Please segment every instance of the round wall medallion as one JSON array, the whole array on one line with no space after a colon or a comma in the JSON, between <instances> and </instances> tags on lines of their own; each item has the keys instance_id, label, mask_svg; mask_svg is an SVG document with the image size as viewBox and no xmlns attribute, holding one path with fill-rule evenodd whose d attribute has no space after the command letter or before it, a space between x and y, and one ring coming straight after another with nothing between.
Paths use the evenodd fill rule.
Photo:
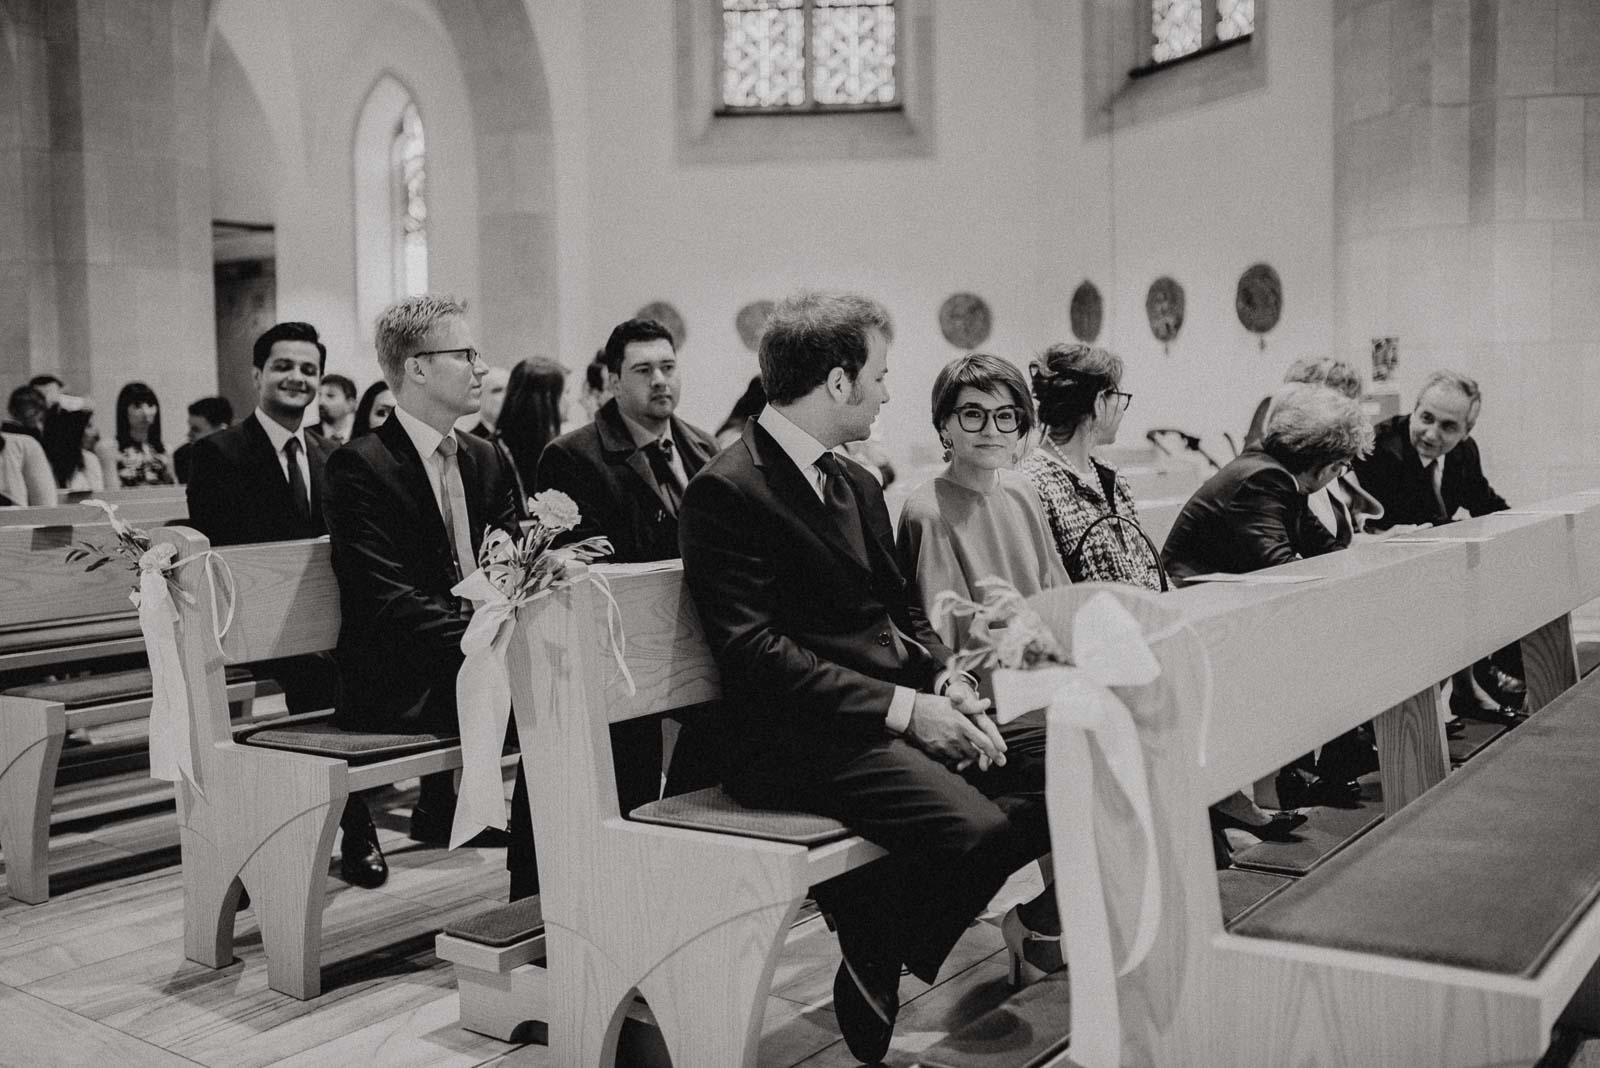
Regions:
<instances>
[{"instance_id":1,"label":"round wall medallion","mask_svg":"<svg viewBox=\"0 0 1600 1068\"><path fill-rule=\"evenodd\" d=\"M762 299L746 304L736 314L735 326L739 337L743 345L752 352L757 350L764 326L774 307L774 302Z\"/></svg>"},{"instance_id":2,"label":"round wall medallion","mask_svg":"<svg viewBox=\"0 0 1600 1068\"><path fill-rule=\"evenodd\" d=\"M1096 340L1102 328L1103 316L1103 301L1100 291L1090 280L1083 280L1072 295L1070 305L1070 322L1073 335L1082 342L1091 343Z\"/></svg>"},{"instance_id":3,"label":"round wall medallion","mask_svg":"<svg viewBox=\"0 0 1600 1068\"><path fill-rule=\"evenodd\" d=\"M1161 276L1152 283L1147 294L1146 305L1147 316L1154 336L1163 343L1164 349L1177 336L1183 323L1185 311L1185 296L1182 286L1169 276Z\"/></svg>"},{"instance_id":4,"label":"round wall medallion","mask_svg":"<svg viewBox=\"0 0 1600 1068\"><path fill-rule=\"evenodd\" d=\"M982 344L990 335L993 323L991 310L983 298L968 292L958 292L946 298L939 311L939 323L941 331L946 340L958 348L971 350Z\"/></svg>"},{"instance_id":5,"label":"round wall medallion","mask_svg":"<svg viewBox=\"0 0 1600 1068\"><path fill-rule=\"evenodd\" d=\"M1254 333L1261 335L1260 348L1265 348L1265 334L1275 327L1281 318L1283 297L1281 279L1276 270L1266 263L1257 263L1246 269L1239 279L1236 291L1236 311L1241 324Z\"/></svg>"},{"instance_id":6,"label":"round wall medallion","mask_svg":"<svg viewBox=\"0 0 1600 1068\"><path fill-rule=\"evenodd\" d=\"M637 318L652 319L668 330L673 338L675 348L682 348L686 338L686 328L683 318L674 306L664 301L653 301L640 308L635 314Z\"/></svg>"}]
</instances>

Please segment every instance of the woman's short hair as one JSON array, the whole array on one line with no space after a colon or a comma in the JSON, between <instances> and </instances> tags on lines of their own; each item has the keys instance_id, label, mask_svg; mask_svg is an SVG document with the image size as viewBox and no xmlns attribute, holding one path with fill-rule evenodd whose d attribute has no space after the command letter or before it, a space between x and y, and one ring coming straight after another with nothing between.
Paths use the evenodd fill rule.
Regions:
<instances>
[{"instance_id":1,"label":"woman's short hair","mask_svg":"<svg viewBox=\"0 0 1600 1068\"><path fill-rule=\"evenodd\" d=\"M375 326L375 343L379 365L384 378L392 389L396 389L404 376L405 361L419 349L429 331L441 321L453 317L464 317L467 303L448 296L422 294L407 298L389 306L379 317Z\"/></svg>"},{"instance_id":2,"label":"woman's short hair","mask_svg":"<svg viewBox=\"0 0 1600 1068\"><path fill-rule=\"evenodd\" d=\"M1321 385L1339 392L1353 399L1359 399L1366 390L1360 370L1350 363L1327 357L1314 359L1303 359L1295 361L1285 374L1283 381L1287 384Z\"/></svg>"},{"instance_id":3,"label":"woman's short hair","mask_svg":"<svg viewBox=\"0 0 1600 1068\"><path fill-rule=\"evenodd\" d=\"M1038 405L1038 419L1052 435L1070 436L1093 414L1095 402L1102 393L1120 387L1123 371L1122 359L1107 350L1077 343L1057 343L1046 349L1029 367L1033 395Z\"/></svg>"},{"instance_id":4,"label":"woman's short hair","mask_svg":"<svg viewBox=\"0 0 1600 1068\"><path fill-rule=\"evenodd\" d=\"M1324 386L1300 385L1285 390L1279 394L1264 430L1262 447L1293 473L1300 474L1334 463L1350 461L1368 455L1373 447L1374 431L1360 404L1355 400Z\"/></svg>"},{"instance_id":5,"label":"woman's short hair","mask_svg":"<svg viewBox=\"0 0 1600 1068\"><path fill-rule=\"evenodd\" d=\"M887 342L893 339L892 321L886 309L876 301L853 294L806 291L784 299L774 309L763 330L758 353L762 382L770 403L781 406L796 402L827 381L831 369L842 368L853 382L868 358L868 335L876 330Z\"/></svg>"},{"instance_id":6,"label":"woman's short hair","mask_svg":"<svg viewBox=\"0 0 1600 1068\"><path fill-rule=\"evenodd\" d=\"M146 442L155 453L165 452L161 435L160 406L157 396L151 387L142 381L133 381L124 385L119 392L116 403L116 427L117 447L119 451L137 447L138 443L133 440L128 412L130 406L147 404L156 407L156 412L150 423L146 436Z\"/></svg>"},{"instance_id":7,"label":"woman's short hair","mask_svg":"<svg viewBox=\"0 0 1600 1068\"><path fill-rule=\"evenodd\" d=\"M932 422L936 430L942 431L945 423L955 411L961 391L968 386L986 392L1009 391L1013 404L1021 410L1022 416L1018 436L1025 437L1031 430L1036 420L1035 406L1026 381L1018 368L1008 360L984 353L972 353L957 358L946 364L937 375L932 390Z\"/></svg>"}]
</instances>

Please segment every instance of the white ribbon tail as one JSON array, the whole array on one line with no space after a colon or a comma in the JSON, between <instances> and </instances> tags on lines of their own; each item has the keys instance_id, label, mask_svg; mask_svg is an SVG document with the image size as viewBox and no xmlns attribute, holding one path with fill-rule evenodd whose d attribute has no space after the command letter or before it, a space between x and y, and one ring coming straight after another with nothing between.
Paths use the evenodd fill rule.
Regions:
<instances>
[{"instance_id":1,"label":"white ribbon tail","mask_svg":"<svg viewBox=\"0 0 1600 1068\"><path fill-rule=\"evenodd\" d=\"M172 782L186 781L199 787L195 781L190 709L177 640L178 613L169 593L166 576L160 569L144 569L139 576L139 619L152 678L152 701L150 719L151 777Z\"/></svg>"},{"instance_id":2,"label":"white ribbon tail","mask_svg":"<svg viewBox=\"0 0 1600 1068\"><path fill-rule=\"evenodd\" d=\"M1129 974L1144 961L1154 944L1161 918L1161 901L1158 858L1149 788L1136 726L1127 707L1111 691L1102 691L1100 699L1102 714L1100 723L1093 732L1098 741L1107 764L1134 811L1142 836L1145 856L1143 885L1135 937L1126 958L1117 972L1118 977Z\"/></svg>"},{"instance_id":3,"label":"white ribbon tail","mask_svg":"<svg viewBox=\"0 0 1600 1068\"><path fill-rule=\"evenodd\" d=\"M637 692L634 681L626 663L626 634L620 623L620 609L611 590L609 581L603 574L591 570L588 575L594 582L607 602L607 626L614 661L627 686L629 695L634 696Z\"/></svg>"},{"instance_id":4,"label":"white ribbon tail","mask_svg":"<svg viewBox=\"0 0 1600 1068\"><path fill-rule=\"evenodd\" d=\"M496 598L480 603L461 642L465 659L455 681L463 760L461 785L448 848L455 849L485 828L506 829L506 808L500 762L511 709L510 682L507 661L517 606L495 594Z\"/></svg>"}]
</instances>

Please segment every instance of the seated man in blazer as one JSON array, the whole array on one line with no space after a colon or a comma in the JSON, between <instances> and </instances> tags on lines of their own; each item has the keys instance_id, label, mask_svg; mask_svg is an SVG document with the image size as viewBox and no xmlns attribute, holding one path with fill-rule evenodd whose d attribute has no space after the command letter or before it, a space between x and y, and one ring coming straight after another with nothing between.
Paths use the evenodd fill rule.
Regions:
<instances>
[{"instance_id":1,"label":"seated man in blazer","mask_svg":"<svg viewBox=\"0 0 1600 1068\"><path fill-rule=\"evenodd\" d=\"M301 321L275 324L256 339L252 350L257 407L238 424L199 438L192 443L192 468L186 490L191 524L218 546L321 537L326 532L321 501L326 463L334 445L302 426L304 414L317 393L327 353L314 327ZM374 888L386 881L387 869L367 805L359 795L350 796L341 820L340 875L353 884ZM256 664L258 671L281 682L289 712L297 714L333 707L337 687L330 660L312 655Z\"/></svg>"},{"instance_id":2,"label":"seated man in blazer","mask_svg":"<svg viewBox=\"0 0 1600 1068\"><path fill-rule=\"evenodd\" d=\"M1442 369L1431 374L1422 386L1412 413L1393 416L1377 425L1376 445L1370 457L1356 464L1356 471L1364 486L1385 508L1375 527L1448 524L1463 507L1473 518L1506 509L1508 504L1492 487L1484 474L1479 448L1471 433L1483 406L1478 382L1458 372ZM1452 711L1459 715L1514 725L1525 717L1516 709L1525 693L1520 645L1508 646L1456 676L1450 699ZM1474 691L1474 682L1482 693L1481 701Z\"/></svg>"},{"instance_id":3,"label":"seated man in blazer","mask_svg":"<svg viewBox=\"0 0 1600 1068\"><path fill-rule=\"evenodd\" d=\"M882 306L851 295L804 293L778 304L767 324L758 355L769 404L687 487L680 516L685 578L718 666L730 714L719 727L725 788L743 804L806 810L838 819L889 851L887 859L817 888L818 898L834 917L844 958L834 981L834 1008L851 1052L868 1063L883 1057L892 1036L901 966L930 983L962 932L1014 871L1050 849L1043 802L1042 729L1024 742L1003 740L969 678L946 670L949 655L921 612L920 596L898 568L890 520L879 484L866 469L831 450L867 436L883 402L892 327ZM1025 908L1026 927L1057 934L1053 889Z\"/></svg>"},{"instance_id":4,"label":"seated man in blazer","mask_svg":"<svg viewBox=\"0 0 1600 1068\"><path fill-rule=\"evenodd\" d=\"M581 510L582 522L563 541L604 535L612 544L614 562L643 562L678 558L678 510L685 486L717 451L712 437L675 416L681 387L674 341L669 331L654 320L633 318L614 327L603 351L612 398L597 410L593 421L549 442L538 460L536 490L557 489L571 496ZM612 726L613 750L621 810L625 813L660 797L663 754L661 725L647 718ZM673 791L705 785L695 721L690 718L680 735L673 762Z\"/></svg>"},{"instance_id":5,"label":"seated man in blazer","mask_svg":"<svg viewBox=\"0 0 1600 1068\"><path fill-rule=\"evenodd\" d=\"M470 615L451 589L473 569L486 527L510 528L514 523L513 484L497 450L488 442L453 428L457 419L477 409L486 364L475 347L463 304L447 298L420 294L390 306L378 320L375 337L379 366L397 401L393 416L376 430L335 451L328 462L323 497L341 603L341 630L335 653L340 682L337 722L347 729L384 732L457 734L456 678L463 660L460 644ZM432 843L447 841L456 803L449 772L425 776L411 826L412 838ZM513 854L531 869L531 833Z\"/></svg>"}]
</instances>

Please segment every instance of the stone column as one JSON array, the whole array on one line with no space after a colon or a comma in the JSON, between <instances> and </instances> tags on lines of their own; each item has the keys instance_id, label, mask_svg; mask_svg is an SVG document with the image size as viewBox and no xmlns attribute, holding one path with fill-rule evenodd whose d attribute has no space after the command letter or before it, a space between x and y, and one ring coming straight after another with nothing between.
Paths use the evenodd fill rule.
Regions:
<instances>
[{"instance_id":1,"label":"stone column","mask_svg":"<svg viewBox=\"0 0 1600 1068\"><path fill-rule=\"evenodd\" d=\"M1600 483L1600 259L1600 5L1591 0L1338 0L1335 18L1335 129L1336 337L1340 355L1366 361L1371 337L1399 337L1402 402L1409 409L1420 381L1433 368L1452 366L1480 378L1486 402L1476 431L1492 481L1514 502Z\"/></svg>"},{"instance_id":2,"label":"stone column","mask_svg":"<svg viewBox=\"0 0 1600 1068\"><path fill-rule=\"evenodd\" d=\"M180 441L184 406L215 387L215 352L211 266L206 0L14 0L9 4L22 62L9 81L19 87L21 122L0 123L0 166L20 164L23 178L20 213L25 242L26 318L19 316L15 295L0 303L0 336L10 343L22 335L32 370L58 370L73 388L93 393L102 411L102 433L113 431L112 401L123 382L141 378L153 386L163 402L165 437ZM8 241L0 249L0 267L8 284L19 265ZM0 58L0 94L8 75ZM0 212L0 236L10 223ZM9 208L15 195L0 194Z\"/></svg>"}]
</instances>

